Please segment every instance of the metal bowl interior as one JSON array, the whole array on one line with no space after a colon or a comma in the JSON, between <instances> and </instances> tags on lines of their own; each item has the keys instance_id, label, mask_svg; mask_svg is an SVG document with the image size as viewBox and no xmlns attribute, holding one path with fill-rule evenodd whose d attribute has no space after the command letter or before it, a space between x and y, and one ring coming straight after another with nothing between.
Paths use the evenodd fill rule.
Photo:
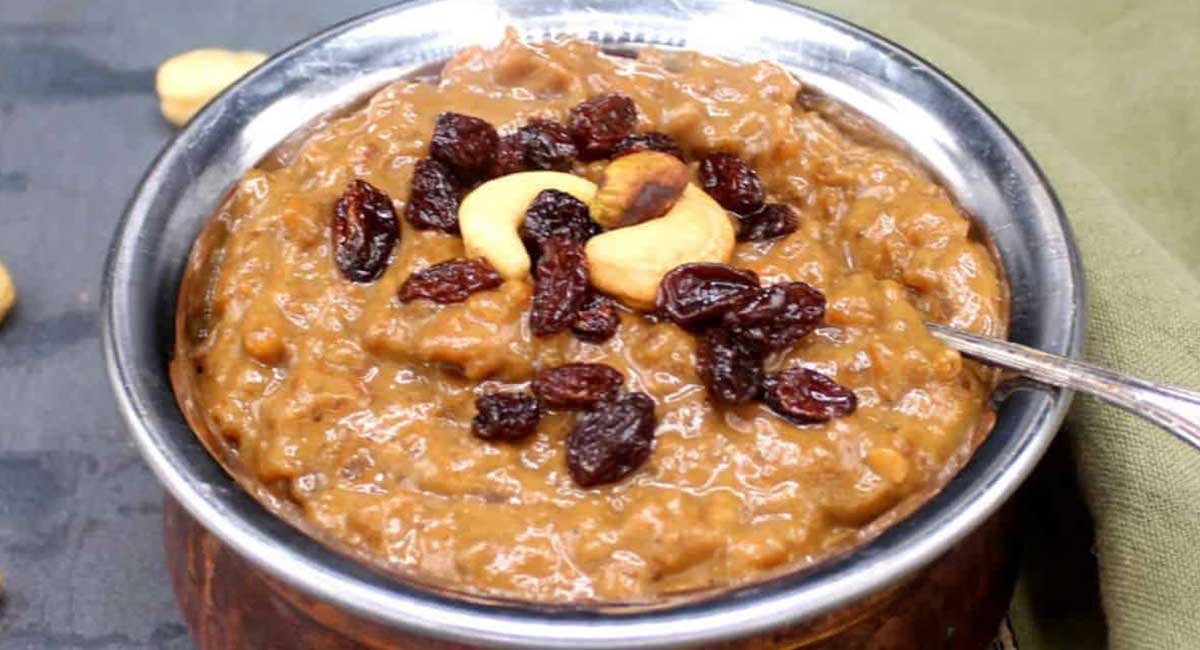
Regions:
<instances>
[{"instance_id":1,"label":"metal bowl interior","mask_svg":"<svg viewBox=\"0 0 1200 650\"><path fill-rule=\"evenodd\" d=\"M802 571L675 607L619 614L460 600L395 580L326 547L275 516L237 486L205 449L180 416L168 377L178 285L194 238L233 183L297 129L381 86L475 43L497 43L506 24L532 40L567 34L606 44L649 44L680 47L740 60L772 60L793 71L802 81L861 114L907 147L941 180L995 246L1011 286L1011 339L1054 353L1078 356L1085 321L1082 276L1068 225L1047 180L1014 137L973 97L923 60L876 35L812 10L766 0L621 0L597 9L585 0L430 0L394 6L338 25L274 57L208 105L162 152L139 186L115 235L104 277L103 336L108 372L121 410L145 459L175 498L210 531L268 573L327 603L414 633L451 640L518 647L670 647L740 637L820 615L891 585L943 553L999 507L1031 470L1056 432L1072 395L1063 391L1022 391L1005 396L995 428L961 472L924 506L853 553Z\"/></svg>"}]
</instances>

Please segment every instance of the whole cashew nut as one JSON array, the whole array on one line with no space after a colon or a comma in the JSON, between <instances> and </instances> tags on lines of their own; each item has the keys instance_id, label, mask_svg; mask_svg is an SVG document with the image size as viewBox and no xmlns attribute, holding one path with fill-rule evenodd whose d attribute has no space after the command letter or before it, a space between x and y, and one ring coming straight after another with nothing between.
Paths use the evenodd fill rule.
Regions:
<instances>
[{"instance_id":1,"label":"whole cashew nut","mask_svg":"<svg viewBox=\"0 0 1200 650\"><path fill-rule=\"evenodd\" d=\"M643 151L623 156L613 161L605 168L596 192L589 206L592 218L607 229L611 229L630 226L663 216L675 203L689 182L689 168L674 156L655 151Z\"/></svg>"},{"instance_id":2,"label":"whole cashew nut","mask_svg":"<svg viewBox=\"0 0 1200 650\"><path fill-rule=\"evenodd\" d=\"M467 195L459 206L459 227L467 256L484 258L506 279L519 279L529 276L531 261L518 232L527 208L542 190L553 189L568 193L586 204L596 192L596 185L584 178L567 173L546 171L534 171L506 175L484 183Z\"/></svg>"},{"instance_id":3,"label":"whole cashew nut","mask_svg":"<svg viewBox=\"0 0 1200 650\"><path fill-rule=\"evenodd\" d=\"M168 59L159 66L156 76L156 90L160 100L160 110L166 120L176 126L181 126L188 121L197 110L233 82L266 59L266 54L250 51L237 52L219 49L198 49L179 54Z\"/></svg>"},{"instance_id":4,"label":"whole cashew nut","mask_svg":"<svg viewBox=\"0 0 1200 650\"><path fill-rule=\"evenodd\" d=\"M16 290L15 285L5 266L0 262L0 323L2 323L16 300Z\"/></svg>"},{"instance_id":5,"label":"whole cashew nut","mask_svg":"<svg viewBox=\"0 0 1200 650\"><path fill-rule=\"evenodd\" d=\"M681 264L696 262L728 262L735 246L735 229L725 210L700 188L689 183L678 200L664 216L632 226L609 231L591 238L585 248L593 286L636 309L652 310L659 284L666 273Z\"/></svg>"}]
</instances>

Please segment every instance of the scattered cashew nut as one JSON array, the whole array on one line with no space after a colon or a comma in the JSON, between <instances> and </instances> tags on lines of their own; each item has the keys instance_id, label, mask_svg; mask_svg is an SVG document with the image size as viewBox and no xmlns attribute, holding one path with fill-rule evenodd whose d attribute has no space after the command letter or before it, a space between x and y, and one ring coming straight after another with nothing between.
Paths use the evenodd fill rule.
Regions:
<instances>
[{"instance_id":1,"label":"scattered cashew nut","mask_svg":"<svg viewBox=\"0 0 1200 650\"><path fill-rule=\"evenodd\" d=\"M159 66L156 77L156 88L160 101L160 110L165 119L176 126L181 126L188 121L197 110L233 82L267 58L265 54L252 51L232 51L220 49L198 49L179 54L168 59Z\"/></svg>"},{"instance_id":2,"label":"scattered cashew nut","mask_svg":"<svg viewBox=\"0 0 1200 650\"><path fill-rule=\"evenodd\" d=\"M592 218L606 228L611 229L630 226L660 217L671 208L688 184L689 170L683 162L673 156L655 151L642 151L617 158L606 167L595 195L589 207Z\"/></svg>"},{"instance_id":3,"label":"scattered cashew nut","mask_svg":"<svg viewBox=\"0 0 1200 650\"><path fill-rule=\"evenodd\" d=\"M464 198L459 207L459 227L467 256L484 258L506 279L520 279L529 276L531 261L518 232L527 209L537 195L544 190L553 189L568 193L587 204L596 192L596 185L581 177L561 172L535 171L511 174L494 179L478 187Z\"/></svg>"},{"instance_id":4,"label":"scattered cashew nut","mask_svg":"<svg viewBox=\"0 0 1200 650\"><path fill-rule=\"evenodd\" d=\"M3 263L0 263L0 323L2 323L12 307L16 299L16 290L15 285L11 277Z\"/></svg>"},{"instance_id":5,"label":"scattered cashew nut","mask_svg":"<svg viewBox=\"0 0 1200 650\"><path fill-rule=\"evenodd\" d=\"M585 248L593 286L636 309L647 310L653 308L656 292L663 276L672 269L684 263L701 262L728 262L736 245L734 227L726 211L698 186L689 183L678 200L664 216L637 225L605 232L590 239Z\"/></svg>"}]
</instances>

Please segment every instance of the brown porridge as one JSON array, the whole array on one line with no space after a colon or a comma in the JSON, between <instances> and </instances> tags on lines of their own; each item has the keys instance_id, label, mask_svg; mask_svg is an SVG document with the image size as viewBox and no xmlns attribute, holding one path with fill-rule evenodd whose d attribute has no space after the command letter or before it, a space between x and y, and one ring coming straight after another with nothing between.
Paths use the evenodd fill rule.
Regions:
<instances>
[{"instance_id":1,"label":"brown porridge","mask_svg":"<svg viewBox=\"0 0 1200 650\"><path fill-rule=\"evenodd\" d=\"M932 338L922 323L927 319L994 336L1005 331L1005 288L988 250L969 236L969 220L919 167L896 152L856 142L798 101L799 83L773 64L734 64L693 53L646 50L636 59L607 56L582 41L523 44L511 34L500 46L461 51L435 80L394 82L360 109L321 126L287 160L249 171L217 213L194 249L182 290L173 376L181 403L197 430L215 432L241 469L299 508L312 525L404 572L474 592L546 601L639 601L674 592L747 582L775 570L811 564L861 542L945 483L990 427L990 374ZM631 256L674 256L669 265L724 262L720 283L698 272L680 281L674 298L662 287L631 286L639 272L622 271ZM608 383L601 401L554 397L554 370L571 362L608 365L581 390ZM611 215L585 200L592 182L616 195L621 160L644 191ZM521 205L504 241L525 241L508 259L500 256L501 243L477 242L510 201ZM681 315L697 285L726 301L697 321ZM685 206L713 207L721 220L690 243ZM519 179L555 178L557 194L513 190ZM576 285L590 263L592 288L583 297L546 288ZM799 395L787 386L802 374L810 383ZM620 233L653 232L648 245ZM593 457L614 444L624 458ZM536 224L565 237L539 239ZM617 259L600 260L604 240Z\"/></svg>"}]
</instances>

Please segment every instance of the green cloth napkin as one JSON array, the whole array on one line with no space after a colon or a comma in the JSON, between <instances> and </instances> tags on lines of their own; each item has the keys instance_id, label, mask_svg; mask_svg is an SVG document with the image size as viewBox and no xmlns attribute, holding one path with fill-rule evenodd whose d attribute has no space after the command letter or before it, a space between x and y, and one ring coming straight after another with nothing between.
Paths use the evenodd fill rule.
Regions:
<instances>
[{"instance_id":1,"label":"green cloth napkin","mask_svg":"<svg viewBox=\"0 0 1200 650\"><path fill-rule=\"evenodd\" d=\"M812 5L878 32L918 53L953 76L993 109L1031 150L1061 197L1080 244L1089 287L1088 358L1094 362L1146 377L1200 389L1200 124L1200 2L1155 0L993 0L904 0L893 2L812 0ZM1200 648L1200 454L1139 419L1088 398L1077 398L1065 427L1083 495L1093 519L1103 614L1110 648ZM1077 621L1043 615L1044 594L1030 585L1055 583L1054 576L1022 576L1011 615L1020 650L1098 647L1105 637ZM1046 535L1034 532L1027 553L1053 553ZM1054 571L1054 560L1035 563L1040 571Z\"/></svg>"}]
</instances>

